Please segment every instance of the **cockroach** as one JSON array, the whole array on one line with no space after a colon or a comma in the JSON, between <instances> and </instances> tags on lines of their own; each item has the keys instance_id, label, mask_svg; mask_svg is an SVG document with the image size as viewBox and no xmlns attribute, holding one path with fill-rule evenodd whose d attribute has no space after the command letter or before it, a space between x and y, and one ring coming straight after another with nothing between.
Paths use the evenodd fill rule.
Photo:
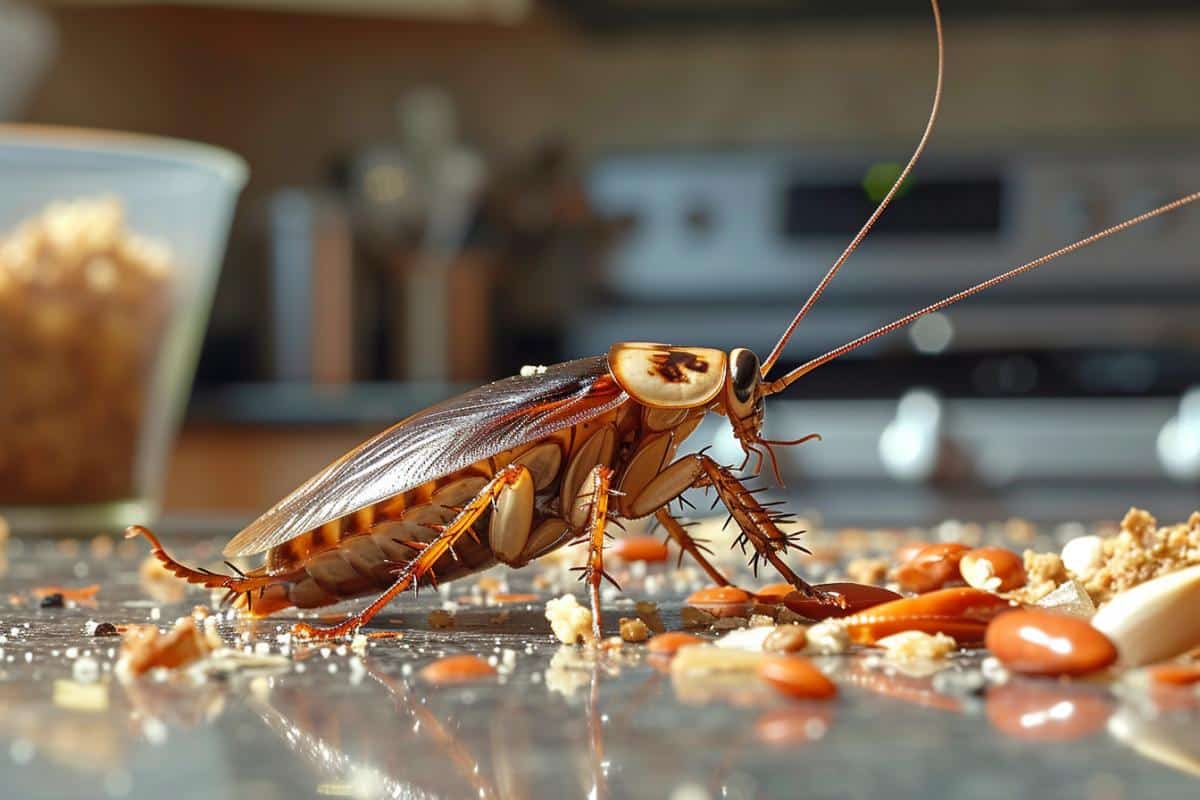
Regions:
<instances>
[{"instance_id":1,"label":"cockroach","mask_svg":"<svg viewBox=\"0 0 1200 800\"><path fill-rule=\"evenodd\" d=\"M737 474L754 456L753 476L769 458L779 479L773 447L796 445L818 438L815 433L786 442L763 437L764 398L779 393L813 370L909 323L1142 222L1200 199L1200 192L1181 197L928 305L806 362L772 381L768 378L793 333L893 199L925 149L941 104L944 64L942 20L937 0L931 0L937 45L937 72L931 112L914 152L885 196L815 288L763 362L746 347L730 350L639 342L615 343L606 355L535 368L471 391L408 417L332 462L235 536L223 551L233 558L266 552L265 565L235 577L187 567L170 558L150 531L134 526L127 534L147 536L157 557L179 578L211 588L226 588L239 604L260 615L291 607L314 608L381 591L370 605L330 628L298 623L295 634L316 638L341 637L368 623L388 602L409 588L456 579L500 563L516 568L572 541L588 543L587 563L578 568L589 589L595 638L600 639L604 541L609 523L654 516L668 534L719 586L730 584L668 508L690 488L712 488L740 530L739 544L753 550L752 567L767 562L803 594L831 603L837 600L813 590L783 559L789 550L801 549L795 535L780 528L788 517L760 503ZM702 451L679 456L677 450L709 412L725 417L747 458L737 470Z\"/></svg>"}]
</instances>

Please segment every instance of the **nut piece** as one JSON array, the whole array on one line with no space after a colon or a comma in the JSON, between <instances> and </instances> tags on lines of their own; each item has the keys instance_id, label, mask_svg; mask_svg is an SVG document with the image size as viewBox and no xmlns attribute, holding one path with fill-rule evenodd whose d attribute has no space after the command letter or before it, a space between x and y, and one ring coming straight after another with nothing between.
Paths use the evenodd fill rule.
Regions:
<instances>
[{"instance_id":1,"label":"nut piece","mask_svg":"<svg viewBox=\"0 0 1200 800\"><path fill-rule=\"evenodd\" d=\"M837 696L837 687L808 659L798 656L771 656L762 660L758 667L758 673L761 678L783 694L800 699L829 699Z\"/></svg>"},{"instance_id":2,"label":"nut piece","mask_svg":"<svg viewBox=\"0 0 1200 800\"><path fill-rule=\"evenodd\" d=\"M807 630L803 625L782 625L775 627L763 642L763 649L770 652L783 653L795 653L804 649L808 641Z\"/></svg>"},{"instance_id":3,"label":"nut piece","mask_svg":"<svg viewBox=\"0 0 1200 800\"><path fill-rule=\"evenodd\" d=\"M1138 666L1168 659L1183 653L1200 644L1200 615L1195 610L1200 607L1200 565L1150 580L1116 595L1096 613L1091 622L1094 627L1108 636L1120 652L1121 663L1126 666Z\"/></svg>"},{"instance_id":4,"label":"nut piece","mask_svg":"<svg viewBox=\"0 0 1200 800\"><path fill-rule=\"evenodd\" d=\"M753 602L752 595L734 586L715 586L698 590L688 597L686 601L687 606L703 610L717 617L748 616Z\"/></svg>"},{"instance_id":5,"label":"nut piece","mask_svg":"<svg viewBox=\"0 0 1200 800\"><path fill-rule=\"evenodd\" d=\"M1024 585L1026 576L1022 558L1012 551L998 547L985 547L972 550L964 554L959 563L960 573L967 584L976 588L994 592L1003 592L1010 591Z\"/></svg>"},{"instance_id":6,"label":"nut piece","mask_svg":"<svg viewBox=\"0 0 1200 800\"><path fill-rule=\"evenodd\" d=\"M650 631L656 634L664 633L666 628L661 619L658 608L657 603L650 601L637 601L635 607L635 613L640 620L646 624Z\"/></svg>"},{"instance_id":7,"label":"nut piece","mask_svg":"<svg viewBox=\"0 0 1200 800\"><path fill-rule=\"evenodd\" d=\"M124 634L119 671L136 677L157 666L172 669L184 666L207 656L213 649L209 641L196 625L194 619L190 616L179 619L170 633L162 634L155 625L131 625Z\"/></svg>"},{"instance_id":8,"label":"nut piece","mask_svg":"<svg viewBox=\"0 0 1200 800\"><path fill-rule=\"evenodd\" d=\"M1061 551L1061 558L1065 569L1077 579L1087 581L1103 565L1103 540L1097 535L1086 535L1073 538L1065 543Z\"/></svg>"},{"instance_id":9,"label":"nut piece","mask_svg":"<svg viewBox=\"0 0 1200 800\"><path fill-rule=\"evenodd\" d=\"M592 624L593 620L591 610L580 605L574 596L568 594L556 599L548 600L545 607L545 617L550 621L552 632L562 644L574 644L581 642L593 642Z\"/></svg>"},{"instance_id":10,"label":"nut piece","mask_svg":"<svg viewBox=\"0 0 1200 800\"><path fill-rule=\"evenodd\" d=\"M652 563L663 562L669 559L669 552L666 544L652 536L628 536L617 539L606 553L627 562L639 561Z\"/></svg>"},{"instance_id":11,"label":"nut piece","mask_svg":"<svg viewBox=\"0 0 1200 800\"><path fill-rule=\"evenodd\" d=\"M1080 618L1040 610L1024 609L1002 614L992 621L987 630L985 644L1010 671L1031 675L1054 676L1072 676L1088 674L1108 667L1117 660L1117 650L1104 634Z\"/></svg>"},{"instance_id":12,"label":"nut piece","mask_svg":"<svg viewBox=\"0 0 1200 800\"><path fill-rule=\"evenodd\" d=\"M648 652L667 655L673 655L681 648L691 646L705 644L705 640L697 636L682 632L669 632L655 636L649 640L647 646Z\"/></svg>"},{"instance_id":13,"label":"nut piece","mask_svg":"<svg viewBox=\"0 0 1200 800\"><path fill-rule=\"evenodd\" d=\"M650 631L647 625L639 618L621 618L619 621L619 629L620 637L623 641L633 643L647 641L650 635Z\"/></svg>"},{"instance_id":14,"label":"nut piece","mask_svg":"<svg viewBox=\"0 0 1200 800\"><path fill-rule=\"evenodd\" d=\"M954 542L945 542L926 546L910 559L896 568L894 577L903 590L919 593L923 593L940 589L959 579L959 562L964 554L970 550L967 546Z\"/></svg>"}]
</instances>

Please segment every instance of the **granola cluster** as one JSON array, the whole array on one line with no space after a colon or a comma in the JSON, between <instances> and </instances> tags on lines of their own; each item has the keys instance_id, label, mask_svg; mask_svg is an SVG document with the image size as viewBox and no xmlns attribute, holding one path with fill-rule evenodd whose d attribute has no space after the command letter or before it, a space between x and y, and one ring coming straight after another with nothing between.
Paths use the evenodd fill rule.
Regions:
<instances>
[{"instance_id":1,"label":"granola cluster","mask_svg":"<svg viewBox=\"0 0 1200 800\"><path fill-rule=\"evenodd\" d=\"M1120 532L1116 535L1101 540L1101 553L1095 570L1073 576L1082 582L1089 594L1099 606L1116 594L1153 578L1200 563L1200 512L1194 512L1185 523L1159 527L1155 517L1143 509L1131 508L1122 521Z\"/></svg>"}]
</instances>

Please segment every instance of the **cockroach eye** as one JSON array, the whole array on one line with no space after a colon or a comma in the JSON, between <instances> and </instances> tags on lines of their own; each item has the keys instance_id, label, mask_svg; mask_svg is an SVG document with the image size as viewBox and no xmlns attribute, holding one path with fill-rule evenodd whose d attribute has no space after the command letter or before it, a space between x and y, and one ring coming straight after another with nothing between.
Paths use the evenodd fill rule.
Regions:
<instances>
[{"instance_id":1,"label":"cockroach eye","mask_svg":"<svg viewBox=\"0 0 1200 800\"><path fill-rule=\"evenodd\" d=\"M729 359L730 379L730 385L734 399L740 404L748 404L754 399L760 380L760 367L758 357L751 351L744 348L738 348L731 351Z\"/></svg>"}]
</instances>

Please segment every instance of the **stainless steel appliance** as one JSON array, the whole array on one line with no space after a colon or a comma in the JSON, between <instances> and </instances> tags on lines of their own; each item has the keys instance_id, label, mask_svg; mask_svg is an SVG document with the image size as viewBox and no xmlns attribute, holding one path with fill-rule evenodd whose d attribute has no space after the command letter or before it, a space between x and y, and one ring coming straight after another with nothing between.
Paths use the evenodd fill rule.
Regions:
<instances>
[{"instance_id":1,"label":"stainless steel appliance","mask_svg":"<svg viewBox=\"0 0 1200 800\"><path fill-rule=\"evenodd\" d=\"M1200 381L1200 279L1200 218L1185 211L1117 237L965 303L813 373L775 402L768 415L773 436L823 432L826 441L789 451L784 460L790 481L828 514L847 521L925 521L947 515L1071 518L1119 515L1131 502L1153 505L1163 516L1185 514L1198 504L1194 483L1200 473L1200 427L1184 395ZM887 187L904 151L798 152L780 151L619 154L597 163L590 186L603 210L633 218L633 230L616 252L602 298L577 318L570 350L602 353L612 340L639 339L754 348L763 354ZM960 151L928 160L796 334L785 361L800 362L919 306L1200 186L1200 148L1168 143L1110 148L1070 145Z\"/></svg>"}]
</instances>

